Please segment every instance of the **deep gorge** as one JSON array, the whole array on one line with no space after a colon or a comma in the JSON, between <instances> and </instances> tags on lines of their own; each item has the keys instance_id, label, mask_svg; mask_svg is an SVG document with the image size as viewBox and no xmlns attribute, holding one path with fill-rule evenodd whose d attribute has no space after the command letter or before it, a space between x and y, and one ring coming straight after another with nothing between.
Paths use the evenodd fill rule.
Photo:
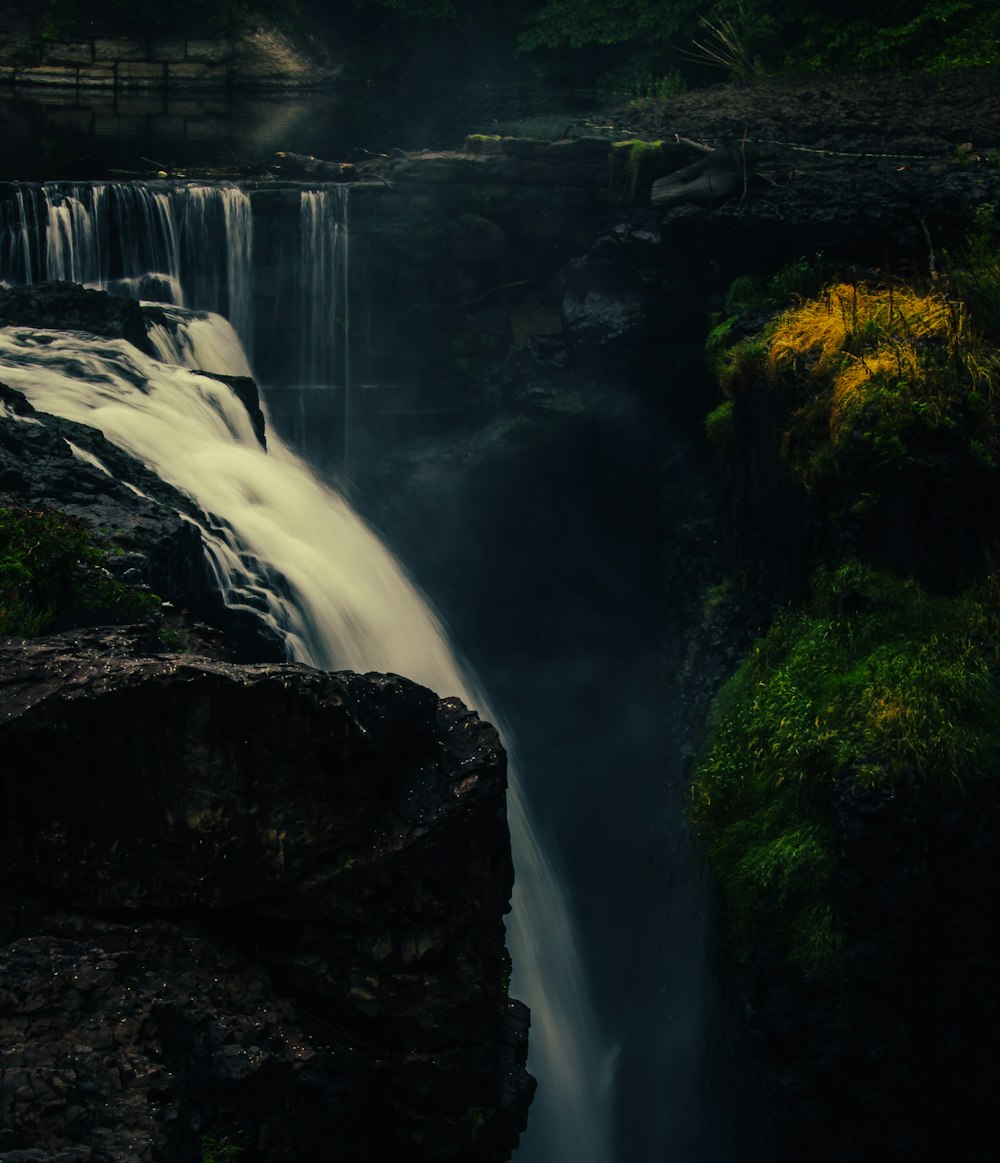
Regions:
<instances>
[{"instance_id":1,"label":"deep gorge","mask_svg":"<svg viewBox=\"0 0 1000 1163\"><path fill-rule=\"evenodd\" d=\"M709 310L727 312L726 291L740 274L768 278L804 255L863 268L925 264L928 248L958 247L970 207L996 186L992 171L920 172L904 190L888 165L841 174L807 170L785 188L761 182L744 198L654 212L643 204L651 181L688 157L668 151L633 181L604 140L527 143L481 136L464 151L400 158L362 184L324 188L283 181L207 186L196 181L102 186L110 218L93 234L93 186L4 189L3 277L20 283L56 273L103 284L154 269L160 278L114 289L163 298L166 274L179 276L190 304L224 312L243 333L274 429L344 488L425 589L486 686L529 775L524 796L572 886L569 908L579 918L582 959L615 1088L614 1155L598 1145L594 1159L916 1158L943 1148L944 1140L918 1145L922 1106L940 1083L933 1062L907 1074L896 1022L909 1023L934 985L927 944L917 949L896 914L901 896L934 896L927 918L947 912L946 874L967 886L954 940L975 950L954 966L955 980L988 983L992 962L982 934L993 855L991 795L947 810L959 836L976 829L974 860L942 840L936 857L914 856L906 837L935 835L935 805L917 794L852 804L850 861L865 996L854 995L879 1051L877 1069L857 1065L866 1036L838 1010L845 995L787 962L765 921L734 976L720 937L720 920L685 823L693 755L702 749L709 701L778 608L804 599L816 562L837 553L823 492L804 497L785 475L775 439L787 422L788 399L756 389L736 400L734 434L719 463L703 435L703 419L720 397L703 357ZM862 544L886 543L892 564L940 559L935 539L950 521L899 523L900 501L865 530ZM961 1064L970 1020L958 987L936 993ZM97 266L50 270L40 240L52 218L64 223L66 251ZM156 199L172 203L179 238L158 233ZM752 334L768 315L762 306L740 312L736 326ZM985 1158L985 1140L970 1120L968 1158ZM872 905L863 887L875 876L893 885ZM239 250L245 215L253 218L253 251ZM859 1100L851 1073L861 1069L871 1090ZM235 302L232 288L251 284L254 299ZM872 839L884 826L895 840L887 847ZM144 231L166 248L147 255Z\"/></svg>"}]
</instances>

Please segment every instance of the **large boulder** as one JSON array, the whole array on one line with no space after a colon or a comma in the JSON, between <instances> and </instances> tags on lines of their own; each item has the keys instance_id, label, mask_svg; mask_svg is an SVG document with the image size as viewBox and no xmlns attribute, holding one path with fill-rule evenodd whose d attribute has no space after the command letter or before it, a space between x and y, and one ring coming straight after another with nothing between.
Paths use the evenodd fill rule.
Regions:
<instances>
[{"instance_id":1,"label":"large boulder","mask_svg":"<svg viewBox=\"0 0 1000 1163\"><path fill-rule=\"evenodd\" d=\"M505 761L495 731L463 706L396 676L329 674L290 664L237 666L191 655L157 654L140 629L94 629L0 644L0 734L4 836L0 866L0 1033L6 1078L0 1099L0 1160L34 1147L53 1160L70 1148L89 1148L91 1160L199 1160L205 1135L238 1143L247 1159L326 1158L492 1161L507 1159L524 1124L533 1084L524 1069L527 1013L505 993L508 968L503 926L513 878L505 811Z\"/></svg>"}]
</instances>

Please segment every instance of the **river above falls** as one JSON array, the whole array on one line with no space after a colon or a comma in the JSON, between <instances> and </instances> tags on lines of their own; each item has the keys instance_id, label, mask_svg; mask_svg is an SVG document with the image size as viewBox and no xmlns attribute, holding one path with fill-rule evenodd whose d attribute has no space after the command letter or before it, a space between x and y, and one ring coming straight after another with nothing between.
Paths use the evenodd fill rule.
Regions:
<instances>
[{"instance_id":1,"label":"river above falls","mask_svg":"<svg viewBox=\"0 0 1000 1163\"><path fill-rule=\"evenodd\" d=\"M266 166L280 150L340 161L356 161L386 151L458 148L468 133L498 133L548 139L599 132L594 113L598 103L594 91L494 86L423 85L392 88L361 86L286 94L221 91L193 93L18 89L0 89L0 178L34 180L120 176L150 176L157 171L248 171Z\"/></svg>"}]
</instances>

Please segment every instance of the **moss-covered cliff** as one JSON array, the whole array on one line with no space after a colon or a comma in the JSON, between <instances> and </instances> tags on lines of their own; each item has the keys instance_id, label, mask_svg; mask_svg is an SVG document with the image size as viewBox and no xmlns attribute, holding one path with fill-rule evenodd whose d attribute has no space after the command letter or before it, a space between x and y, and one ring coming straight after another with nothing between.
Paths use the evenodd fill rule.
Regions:
<instances>
[{"instance_id":1,"label":"moss-covered cliff","mask_svg":"<svg viewBox=\"0 0 1000 1163\"><path fill-rule=\"evenodd\" d=\"M706 624L732 617L761 631L715 700L694 778L692 817L721 889L724 919L767 1078L780 1158L837 1160L931 1159L957 1150L963 1159L986 1160L994 1149L988 1095L997 1078L990 1064L999 1031L992 984L1000 967L992 935L1000 845L998 600L997 389L1000 383L997 319L1000 279L991 206L974 211L966 241L935 274L903 280L845 268L714 358L727 399L710 415L709 432L722 460L723 581L706 609ZM766 295L749 296L741 284L714 339L759 320Z\"/></svg>"}]
</instances>

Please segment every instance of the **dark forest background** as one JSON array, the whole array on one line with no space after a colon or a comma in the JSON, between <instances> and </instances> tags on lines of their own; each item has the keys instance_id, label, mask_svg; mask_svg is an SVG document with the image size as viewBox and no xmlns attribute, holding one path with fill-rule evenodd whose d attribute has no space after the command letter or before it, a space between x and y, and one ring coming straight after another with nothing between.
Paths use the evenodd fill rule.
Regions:
<instances>
[{"instance_id":1,"label":"dark forest background","mask_svg":"<svg viewBox=\"0 0 1000 1163\"><path fill-rule=\"evenodd\" d=\"M806 7L797 0L694 0L350 0L332 11L326 0L217 0L207 12L203 0L47 0L46 34L58 38L97 28L145 34L184 24L212 24L234 30L265 17L287 29L327 41L332 51L346 57L356 79L370 79L420 69L437 72L446 61L454 74L511 73L557 82L597 84L610 92L656 96L720 79L749 84L761 75L835 70L920 68L940 72L991 65L1000 62L1000 6L993 0L864 0L814 0Z\"/></svg>"}]
</instances>

